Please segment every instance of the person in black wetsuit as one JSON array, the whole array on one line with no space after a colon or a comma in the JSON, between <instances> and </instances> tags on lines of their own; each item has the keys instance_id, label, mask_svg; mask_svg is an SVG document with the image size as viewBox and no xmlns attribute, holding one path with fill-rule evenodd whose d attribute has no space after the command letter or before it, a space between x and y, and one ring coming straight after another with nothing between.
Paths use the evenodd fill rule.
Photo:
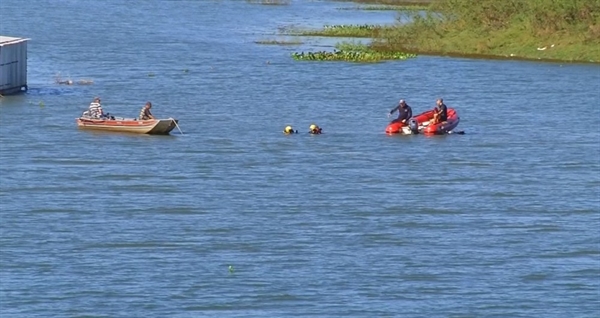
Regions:
<instances>
[{"instance_id":1,"label":"person in black wetsuit","mask_svg":"<svg viewBox=\"0 0 600 318\"><path fill-rule=\"evenodd\" d=\"M390 111L388 117L396 111L398 111L398 118L392 121L393 122L407 123L408 121L412 116L412 110L410 106L403 100L402 99L399 101L399 105Z\"/></svg>"},{"instance_id":2,"label":"person in black wetsuit","mask_svg":"<svg viewBox=\"0 0 600 318\"><path fill-rule=\"evenodd\" d=\"M444 99L440 98L436 100L436 106L434 109L434 113L433 120L432 124L436 124L447 120L447 107L443 102L443 100Z\"/></svg>"}]
</instances>

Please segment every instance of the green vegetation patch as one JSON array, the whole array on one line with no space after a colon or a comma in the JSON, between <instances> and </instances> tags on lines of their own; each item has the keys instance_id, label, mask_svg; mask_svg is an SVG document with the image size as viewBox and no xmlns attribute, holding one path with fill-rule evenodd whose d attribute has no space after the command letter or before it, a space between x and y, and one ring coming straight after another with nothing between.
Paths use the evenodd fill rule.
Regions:
<instances>
[{"instance_id":1,"label":"green vegetation patch","mask_svg":"<svg viewBox=\"0 0 600 318\"><path fill-rule=\"evenodd\" d=\"M402 5L364 5L366 6L343 7L337 9L342 10L354 10L377 11L411 11L418 10L422 11L428 9L428 6L418 5L408 5L410 6Z\"/></svg>"},{"instance_id":2,"label":"green vegetation patch","mask_svg":"<svg viewBox=\"0 0 600 318\"><path fill-rule=\"evenodd\" d=\"M366 63L371 63L380 62L386 60L407 60L405 59L416 57L415 54L399 52L378 52L374 51L367 46L362 44L350 43L344 42L337 45L333 52L326 51L310 52L296 52L292 53L292 58L296 60L311 61L340 61Z\"/></svg>"},{"instance_id":3,"label":"green vegetation patch","mask_svg":"<svg viewBox=\"0 0 600 318\"><path fill-rule=\"evenodd\" d=\"M346 2L351 2L363 4L368 4L394 6L420 6L424 7L428 6L436 0L335 0L333 1Z\"/></svg>"},{"instance_id":4,"label":"green vegetation patch","mask_svg":"<svg viewBox=\"0 0 600 318\"><path fill-rule=\"evenodd\" d=\"M292 31L292 34L298 35L309 36L317 36L340 37L362 37L366 38L379 37L384 30L393 28L390 26L386 26L365 24L363 25L325 25L322 29L314 30L300 30Z\"/></svg>"},{"instance_id":5,"label":"green vegetation patch","mask_svg":"<svg viewBox=\"0 0 600 318\"><path fill-rule=\"evenodd\" d=\"M531 59L591 62L600 62L600 0L505 0L501 1L493 0L446 0L433 3L427 14L411 13L412 23L406 24L384 29L374 41L372 48L380 52L395 51L414 52L445 55L490 56Z\"/></svg>"}]
</instances>

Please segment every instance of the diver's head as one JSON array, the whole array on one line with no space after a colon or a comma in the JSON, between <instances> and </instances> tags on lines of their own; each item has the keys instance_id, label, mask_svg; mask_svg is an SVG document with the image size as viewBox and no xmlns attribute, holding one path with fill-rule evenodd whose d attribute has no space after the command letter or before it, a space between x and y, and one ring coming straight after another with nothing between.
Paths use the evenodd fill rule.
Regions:
<instances>
[{"instance_id":1,"label":"diver's head","mask_svg":"<svg viewBox=\"0 0 600 318\"><path fill-rule=\"evenodd\" d=\"M314 134L320 134L322 129L317 125L315 124L311 124L309 128L309 133Z\"/></svg>"},{"instance_id":2,"label":"diver's head","mask_svg":"<svg viewBox=\"0 0 600 318\"><path fill-rule=\"evenodd\" d=\"M285 127L284 132L284 133L289 134L294 133L293 127L288 125L288 126Z\"/></svg>"}]
</instances>

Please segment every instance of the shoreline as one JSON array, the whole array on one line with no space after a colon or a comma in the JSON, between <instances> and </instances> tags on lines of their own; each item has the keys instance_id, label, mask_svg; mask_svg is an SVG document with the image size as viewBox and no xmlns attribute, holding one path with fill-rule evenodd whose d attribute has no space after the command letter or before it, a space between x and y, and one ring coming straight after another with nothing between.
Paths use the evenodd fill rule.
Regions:
<instances>
[{"instance_id":1,"label":"shoreline","mask_svg":"<svg viewBox=\"0 0 600 318\"><path fill-rule=\"evenodd\" d=\"M487 35L480 32L486 29L473 25L463 28L445 24L440 20L426 20L429 22L419 21L400 25L396 23L394 26L372 25L373 30L358 30L352 25L345 25L337 26L339 30L331 30L324 28L308 32L303 36L319 36L369 39L371 44L367 45L375 52L399 52L430 56L450 57L491 60L512 60L537 62L573 64L600 64L600 56L593 52L600 52L600 44L595 45L587 40L581 40L577 34L572 33L573 29L567 29L570 25L562 31L542 36L529 35L525 30L519 31L518 27L527 25L518 23L517 27L491 29ZM417 0L332 0L332 2L353 2L359 4L384 4L388 5L425 4L431 5L431 10L438 9L453 12L454 7L448 7L445 1ZM545 52L529 52L528 48L534 46L536 42L556 43L561 48ZM590 25L591 34L598 34L599 30L593 30ZM537 50L545 51L545 47Z\"/></svg>"},{"instance_id":2,"label":"shoreline","mask_svg":"<svg viewBox=\"0 0 600 318\"><path fill-rule=\"evenodd\" d=\"M474 53L455 51L445 52L447 51L435 51L420 49L413 49L407 48L395 49L389 48L386 43L378 43L373 41L380 41L381 37L366 36L360 33L374 32L371 30L351 30L359 26L347 24L349 25L342 25L336 26L341 30L346 29L345 34L335 34L334 30L323 28L315 30L311 30L301 31L295 34L294 33L286 34L287 36L318 37L336 38L340 39L347 38L351 38L359 40L364 40L368 39L371 43L366 45L374 52L383 53L403 53L430 56L448 57L474 59L487 60L507 60L537 62L572 64L600 64L600 60L570 59L565 59L542 57L529 57L516 54L486 53ZM346 43L344 41L338 41L337 45ZM383 31L386 26L380 26ZM348 51L354 51L351 47ZM374 27L379 27L375 24Z\"/></svg>"},{"instance_id":3,"label":"shoreline","mask_svg":"<svg viewBox=\"0 0 600 318\"><path fill-rule=\"evenodd\" d=\"M578 64L589 65L591 64L600 65L600 61L572 60L566 60L547 58L535 58L519 56L512 56L489 54L468 53L446 52L439 52L415 50L404 50L408 53L424 56L446 57L467 59L488 60L504 60L515 61L538 62L557 64Z\"/></svg>"}]
</instances>

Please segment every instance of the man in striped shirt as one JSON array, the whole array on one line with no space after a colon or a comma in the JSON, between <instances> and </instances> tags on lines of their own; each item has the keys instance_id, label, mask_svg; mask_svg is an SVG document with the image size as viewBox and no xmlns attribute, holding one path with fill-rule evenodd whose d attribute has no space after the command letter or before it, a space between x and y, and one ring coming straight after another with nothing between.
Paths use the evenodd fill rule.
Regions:
<instances>
[{"instance_id":1,"label":"man in striped shirt","mask_svg":"<svg viewBox=\"0 0 600 318\"><path fill-rule=\"evenodd\" d=\"M89 109L89 113L90 117L95 118L100 118L104 117L104 115L100 102L101 101L99 97L95 97L92 103L90 104Z\"/></svg>"},{"instance_id":2,"label":"man in striped shirt","mask_svg":"<svg viewBox=\"0 0 600 318\"><path fill-rule=\"evenodd\" d=\"M148 120L156 118L152 115L152 114L150 110L152 106L151 102L147 102L143 108L141 109L139 117L139 120Z\"/></svg>"}]
</instances>

